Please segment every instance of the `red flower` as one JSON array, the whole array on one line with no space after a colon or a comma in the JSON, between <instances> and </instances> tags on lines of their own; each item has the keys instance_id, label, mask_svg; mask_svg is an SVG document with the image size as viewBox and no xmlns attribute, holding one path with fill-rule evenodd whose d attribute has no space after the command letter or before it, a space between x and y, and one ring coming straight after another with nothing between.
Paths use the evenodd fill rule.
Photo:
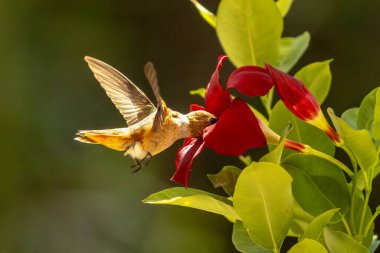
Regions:
<instances>
[{"instance_id":1,"label":"red flower","mask_svg":"<svg viewBox=\"0 0 380 253\"><path fill-rule=\"evenodd\" d=\"M296 116L302 120L321 129L338 145L342 143L342 140L336 132L329 124L325 118L317 101L311 93L304 85L301 81L273 67L268 64L265 64L268 72L272 79L277 92L279 96L284 103L287 108Z\"/></svg>"},{"instance_id":2,"label":"red flower","mask_svg":"<svg viewBox=\"0 0 380 253\"><path fill-rule=\"evenodd\" d=\"M274 85L280 98L288 109L296 116L302 120L321 129L338 145L342 143L342 141L334 129L330 126L325 118L317 101L308 89L304 85L301 81L267 64L265 68L254 66L246 66L236 69L229 77L229 83L234 85L234 87L239 89L244 95L249 96L265 95L270 89Z\"/></svg>"},{"instance_id":3,"label":"red flower","mask_svg":"<svg viewBox=\"0 0 380 253\"><path fill-rule=\"evenodd\" d=\"M265 91L266 88L249 87L242 85L237 79L242 77L237 71L236 78L229 78L227 82L227 89L224 91L219 82L219 71L223 62L228 57L224 56L219 58L217 67L211 78L206 90L205 99L205 108L198 105L192 105L190 110L205 110L213 114L218 118L217 122L204 130L203 138L190 138L185 140L184 145L179 149L175 162L177 169L171 180L181 183L187 187L188 178L193 160L206 146L218 153L224 155L240 155L250 148L260 147L266 145L266 140L258 121L249 107L244 101L238 98L232 99L229 93L229 89L233 88L253 94L255 89L267 92L271 86Z\"/></svg>"}]
</instances>

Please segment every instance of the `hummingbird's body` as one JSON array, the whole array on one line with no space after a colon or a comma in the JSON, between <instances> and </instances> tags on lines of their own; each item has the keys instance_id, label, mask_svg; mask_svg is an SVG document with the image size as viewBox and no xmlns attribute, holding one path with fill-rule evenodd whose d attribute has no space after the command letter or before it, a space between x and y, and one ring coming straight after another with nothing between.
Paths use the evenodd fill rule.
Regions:
<instances>
[{"instance_id":1,"label":"hummingbird's body","mask_svg":"<svg viewBox=\"0 0 380 253\"><path fill-rule=\"evenodd\" d=\"M203 129L216 122L215 116L205 111L197 111L184 115L168 108L159 93L156 75L153 64L149 63L145 64L145 73L152 87L158 103L156 108L143 92L136 87L132 82L118 71L105 63L90 57L84 57L91 69L103 88L127 121L128 127L102 130L80 130L77 134L76 140L86 143L101 144L117 151L123 151L134 159L136 163L132 172L139 170L142 164L147 163L153 155L157 154L169 147L178 139L201 136Z\"/></svg>"}]
</instances>

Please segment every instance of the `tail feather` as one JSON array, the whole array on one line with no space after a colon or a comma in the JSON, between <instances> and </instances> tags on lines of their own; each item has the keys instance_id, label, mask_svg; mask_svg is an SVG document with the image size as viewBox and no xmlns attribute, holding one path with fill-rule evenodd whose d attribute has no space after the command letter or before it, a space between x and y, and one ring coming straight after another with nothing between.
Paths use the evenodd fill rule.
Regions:
<instances>
[{"instance_id":1,"label":"tail feather","mask_svg":"<svg viewBox=\"0 0 380 253\"><path fill-rule=\"evenodd\" d=\"M119 129L108 129L106 130L81 130L77 132L77 137L73 139L84 143L93 144L100 144L115 150L120 151L124 151L133 143L129 136L126 132Z\"/></svg>"}]
</instances>

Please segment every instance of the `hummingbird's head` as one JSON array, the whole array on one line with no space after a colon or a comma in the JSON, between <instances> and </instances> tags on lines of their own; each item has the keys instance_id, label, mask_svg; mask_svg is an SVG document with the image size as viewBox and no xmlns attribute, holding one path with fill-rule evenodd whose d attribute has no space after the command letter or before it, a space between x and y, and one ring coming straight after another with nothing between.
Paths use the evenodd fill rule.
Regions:
<instances>
[{"instance_id":1,"label":"hummingbird's head","mask_svg":"<svg viewBox=\"0 0 380 253\"><path fill-rule=\"evenodd\" d=\"M199 111L194 111L187 114L186 115L189 120L189 125L191 136L189 137L201 137L205 128L216 123L217 119L214 115L206 111L202 110L197 110Z\"/></svg>"}]
</instances>

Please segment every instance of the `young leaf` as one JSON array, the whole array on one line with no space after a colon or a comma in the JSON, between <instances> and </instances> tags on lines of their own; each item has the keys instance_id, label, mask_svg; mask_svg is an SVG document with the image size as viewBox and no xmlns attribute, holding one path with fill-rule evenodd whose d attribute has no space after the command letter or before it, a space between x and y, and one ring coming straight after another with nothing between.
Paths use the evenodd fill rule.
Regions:
<instances>
[{"instance_id":1,"label":"young leaf","mask_svg":"<svg viewBox=\"0 0 380 253\"><path fill-rule=\"evenodd\" d=\"M342 115L341 118L349 124L352 128L357 129L358 129L357 122L359 110L359 108L357 107L353 108L351 108L346 110Z\"/></svg>"},{"instance_id":2,"label":"young leaf","mask_svg":"<svg viewBox=\"0 0 380 253\"><path fill-rule=\"evenodd\" d=\"M375 146L372 141L370 134L367 129L357 130L350 127L345 121L340 118L335 116L335 122L340 125L336 128L339 128L338 132L340 136L344 141L345 145L348 146L353 153L358 162L359 165L362 169L367 170L375 166L379 160L378 154Z\"/></svg>"},{"instance_id":3,"label":"young leaf","mask_svg":"<svg viewBox=\"0 0 380 253\"><path fill-rule=\"evenodd\" d=\"M222 169L219 173L215 174L209 174L207 175L214 187L214 188L223 187L224 191L229 195L232 196L234 192L236 182L242 170L234 166L226 166L222 168Z\"/></svg>"},{"instance_id":4,"label":"young leaf","mask_svg":"<svg viewBox=\"0 0 380 253\"><path fill-rule=\"evenodd\" d=\"M190 95L198 95L202 97L203 99L205 96L206 89L204 88L198 88L200 89L192 90L190 91Z\"/></svg>"},{"instance_id":5,"label":"young leaf","mask_svg":"<svg viewBox=\"0 0 380 253\"><path fill-rule=\"evenodd\" d=\"M279 144L271 151L265 155L259 160L262 162L270 162L278 164L280 164L286 138L287 138L287 136L291 130L292 126L289 125L284 131L282 138Z\"/></svg>"},{"instance_id":6,"label":"young leaf","mask_svg":"<svg viewBox=\"0 0 380 253\"><path fill-rule=\"evenodd\" d=\"M217 13L217 26L216 31L221 44L226 53L234 65L238 67L246 65L255 65L264 66L264 63L269 63L274 65L278 55L279 43L283 28L283 20L279 10L273 0L221 0Z\"/></svg>"},{"instance_id":7,"label":"young leaf","mask_svg":"<svg viewBox=\"0 0 380 253\"><path fill-rule=\"evenodd\" d=\"M194 4L202 18L210 25L214 28L216 28L216 19L215 15L211 12L209 11L199 3L195 0L191 0L192 3Z\"/></svg>"},{"instance_id":8,"label":"young leaf","mask_svg":"<svg viewBox=\"0 0 380 253\"><path fill-rule=\"evenodd\" d=\"M295 116L284 106L283 102L279 101L274 107L272 111L271 115L269 119L269 127L277 133L281 134L284 128L289 125L289 121L292 125L294 129L289 133L288 138L295 141L305 144L307 144L316 149L320 151L330 155L334 155L335 149L334 145L324 132L310 125L299 119ZM290 154L294 153L294 151L288 150L284 150L283 157L286 157Z\"/></svg>"},{"instance_id":9,"label":"young leaf","mask_svg":"<svg viewBox=\"0 0 380 253\"><path fill-rule=\"evenodd\" d=\"M372 242L369 248L370 252L371 253L375 253L377 248L379 247L380 243L379 239L378 241L378 236L376 235L374 235L372 241Z\"/></svg>"},{"instance_id":10,"label":"young leaf","mask_svg":"<svg viewBox=\"0 0 380 253\"><path fill-rule=\"evenodd\" d=\"M252 164L243 170L237 182L233 199L234 206L236 211L243 221L243 224L248 230L249 235L255 243L264 248L271 249L278 248L286 236L290 226L292 216L293 204L293 198L291 190L291 185L292 179L288 173L281 167L273 163L262 162Z\"/></svg>"},{"instance_id":11,"label":"young leaf","mask_svg":"<svg viewBox=\"0 0 380 253\"><path fill-rule=\"evenodd\" d=\"M233 229L232 240L235 247L239 252L250 253L271 253L274 251L266 249L260 247L253 242L249 236L247 230L243 225L241 221L237 220L234 224Z\"/></svg>"},{"instance_id":12,"label":"young leaf","mask_svg":"<svg viewBox=\"0 0 380 253\"><path fill-rule=\"evenodd\" d=\"M359 129L367 129L372 135L375 140L380 141L380 87L373 90L365 97L360 106L357 124Z\"/></svg>"},{"instance_id":13,"label":"young leaf","mask_svg":"<svg viewBox=\"0 0 380 253\"><path fill-rule=\"evenodd\" d=\"M195 189L190 188L186 189L182 187L176 187L174 188L170 188L153 194L144 199L142 203L153 204L164 204L182 206L193 208L222 215L227 217L233 220L240 219L233 207L231 205L231 201L221 196L216 195L203 191Z\"/></svg>"},{"instance_id":14,"label":"young leaf","mask_svg":"<svg viewBox=\"0 0 380 253\"><path fill-rule=\"evenodd\" d=\"M296 37L289 37L281 38L279 46L279 53L277 61L275 66L282 71L287 72L295 65L305 52L309 45L310 39L310 35L308 32L304 32L304 33Z\"/></svg>"},{"instance_id":15,"label":"young leaf","mask_svg":"<svg viewBox=\"0 0 380 253\"><path fill-rule=\"evenodd\" d=\"M294 196L297 201L304 210L314 216L317 216L328 210L337 208L341 209L340 213L346 213L349 207L349 193L346 184L346 180L342 171L335 165L325 160L316 157L299 154L293 154L283 161L282 165L291 175L293 179L292 187ZM333 221L338 221L341 217L337 214L333 219Z\"/></svg>"},{"instance_id":16,"label":"young leaf","mask_svg":"<svg viewBox=\"0 0 380 253\"><path fill-rule=\"evenodd\" d=\"M316 62L308 65L304 67L296 73L295 77L303 82L305 85L315 97L321 105L325 99L328 95L331 84L332 77L330 69L330 64L331 60L320 62Z\"/></svg>"},{"instance_id":17,"label":"young leaf","mask_svg":"<svg viewBox=\"0 0 380 253\"><path fill-rule=\"evenodd\" d=\"M289 253L328 253L324 246L318 242L314 240L308 239L306 239L294 245L288 252Z\"/></svg>"},{"instance_id":18,"label":"young leaf","mask_svg":"<svg viewBox=\"0 0 380 253\"><path fill-rule=\"evenodd\" d=\"M376 103L374 109L374 120L372 128L372 135L375 140L380 141L380 89L378 89L376 93Z\"/></svg>"},{"instance_id":19,"label":"young leaf","mask_svg":"<svg viewBox=\"0 0 380 253\"><path fill-rule=\"evenodd\" d=\"M339 231L333 231L327 228L325 228L324 233L325 240L330 253L341 253L345 252L354 253L369 253L369 250L365 247L357 242L356 240L344 233Z\"/></svg>"},{"instance_id":20,"label":"young leaf","mask_svg":"<svg viewBox=\"0 0 380 253\"><path fill-rule=\"evenodd\" d=\"M318 241L320 240L322 235L323 235L323 231L325 227L328 223L339 210L337 207L336 209L332 209L325 212L320 215L313 220L307 228L304 234L300 237L300 241L304 240L306 238L312 239Z\"/></svg>"},{"instance_id":21,"label":"young leaf","mask_svg":"<svg viewBox=\"0 0 380 253\"><path fill-rule=\"evenodd\" d=\"M276 2L278 9L279 9L282 16L285 17L289 10L293 2L293 0L279 0Z\"/></svg>"}]
</instances>

